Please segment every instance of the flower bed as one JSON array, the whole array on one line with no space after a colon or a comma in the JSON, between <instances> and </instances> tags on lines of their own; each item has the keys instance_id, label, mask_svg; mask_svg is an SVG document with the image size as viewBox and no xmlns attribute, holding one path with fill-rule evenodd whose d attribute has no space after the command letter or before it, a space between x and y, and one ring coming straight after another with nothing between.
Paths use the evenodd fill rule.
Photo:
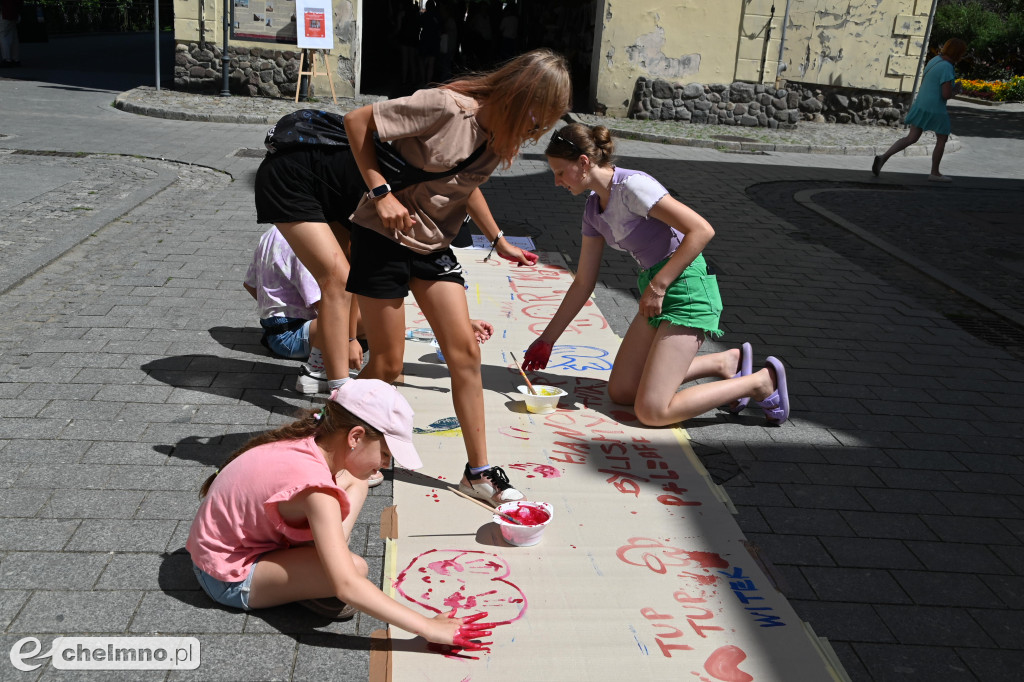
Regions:
<instances>
[{"instance_id":1,"label":"flower bed","mask_svg":"<svg viewBox=\"0 0 1024 682\"><path fill-rule=\"evenodd\" d=\"M1014 76L1007 80L995 81L957 79L956 85L964 95L977 98L1003 102L1015 102L1024 101L1024 76Z\"/></svg>"}]
</instances>

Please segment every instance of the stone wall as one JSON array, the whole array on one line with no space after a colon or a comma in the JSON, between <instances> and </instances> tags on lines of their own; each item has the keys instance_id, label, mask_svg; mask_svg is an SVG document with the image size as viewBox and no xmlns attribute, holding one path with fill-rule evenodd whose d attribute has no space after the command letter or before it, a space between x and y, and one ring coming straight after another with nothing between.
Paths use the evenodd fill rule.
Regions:
<instances>
[{"instance_id":1,"label":"stone wall","mask_svg":"<svg viewBox=\"0 0 1024 682\"><path fill-rule=\"evenodd\" d=\"M754 127L791 128L801 121L899 126L910 104L910 93L889 93L793 83L777 88L771 85L736 82L729 84L674 84L664 80L639 77L636 83L627 116L631 118Z\"/></svg>"},{"instance_id":2,"label":"stone wall","mask_svg":"<svg viewBox=\"0 0 1024 682\"><path fill-rule=\"evenodd\" d=\"M229 86L232 94L275 98L284 97L294 97L298 78L300 52L258 48L233 47L229 45ZM175 54L174 81L175 89L189 92L212 93L222 91L222 52L220 46L208 45L204 48L196 43L178 43Z\"/></svg>"}]
</instances>

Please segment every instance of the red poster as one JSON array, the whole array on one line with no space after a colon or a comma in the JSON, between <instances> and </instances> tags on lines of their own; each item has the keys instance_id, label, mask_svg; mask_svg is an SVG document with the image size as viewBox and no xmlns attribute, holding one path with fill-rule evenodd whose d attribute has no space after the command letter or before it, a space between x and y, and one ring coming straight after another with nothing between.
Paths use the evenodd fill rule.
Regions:
<instances>
[{"instance_id":1,"label":"red poster","mask_svg":"<svg viewBox=\"0 0 1024 682\"><path fill-rule=\"evenodd\" d=\"M324 38L326 35L325 22L325 11L321 8L306 8L304 14L305 33L307 38Z\"/></svg>"}]
</instances>

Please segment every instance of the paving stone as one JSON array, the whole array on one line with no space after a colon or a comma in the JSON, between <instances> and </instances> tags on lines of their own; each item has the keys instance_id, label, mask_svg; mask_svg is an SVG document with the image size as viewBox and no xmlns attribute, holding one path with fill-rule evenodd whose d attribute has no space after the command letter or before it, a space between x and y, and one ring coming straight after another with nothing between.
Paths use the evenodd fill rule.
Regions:
<instances>
[{"instance_id":1,"label":"paving stone","mask_svg":"<svg viewBox=\"0 0 1024 682\"><path fill-rule=\"evenodd\" d=\"M965 610L945 607L909 606L890 604L875 605L876 611L899 641L904 644L913 645L940 646L992 647L995 643L970 616Z\"/></svg>"},{"instance_id":2,"label":"paving stone","mask_svg":"<svg viewBox=\"0 0 1024 682\"><path fill-rule=\"evenodd\" d=\"M0 628L6 631L8 626L29 599L31 592L26 590L7 589L5 585L5 589L0 589Z\"/></svg>"},{"instance_id":3,"label":"paving stone","mask_svg":"<svg viewBox=\"0 0 1024 682\"><path fill-rule=\"evenodd\" d=\"M824 537L819 539L838 566L890 569L897 568L915 569L922 568L922 564L902 541L872 538L850 538L842 537L834 538Z\"/></svg>"},{"instance_id":4,"label":"paving stone","mask_svg":"<svg viewBox=\"0 0 1024 682\"><path fill-rule=\"evenodd\" d=\"M917 571L891 571L892 575L917 604L989 608L999 608L1003 603L978 577L955 573L949 573Z\"/></svg>"},{"instance_id":5,"label":"paving stone","mask_svg":"<svg viewBox=\"0 0 1024 682\"><path fill-rule=\"evenodd\" d=\"M942 540L955 543L978 542L986 544L1014 544L1015 537L994 519L986 518L966 518L951 516L940 516L926 515L921 518L935 533Z\"/></svg>"},{"instance_id":6,"label":"paving stone","mask_svg":"<svg viewBox=\"0 0 1024 682\"><path fill-rule=\"evenodd\" d=\"M214 602L201 590L166 590L161 592L147 592L144 597L130 625L125 631L134 634L145 634L152 633L188 635L208 633L237 634L241 632L246 616L245 612L222 606Z\"/></svg>"},{"instance_id":7,"label":"paving stone","mask_svg":"<svg viewBox=\"0 0 1024 682\"><path fill-rule=\"evenodd\" d=\"M82 521L74 535L67 544L67 549L74 551L163 551L171 534L175 528L175 522L162 520L114 520L88 519Z\"/></svg>"},{"instance_id":8,"label":"paving stone","mask_svg":"<svg viewBox=\"0 0 1024 682\"><path fill-rule=\"evenodd\" d=\"M931 529L916 516L907 514L884 513L852 511L843 511L842 517L858 536L865 537L890 538L909 540L933 540L937 537Z\"/></svg>"},{"instance_id":9,"label":"paving stone","mask_svg":"<svg viewBox=\"0 0 1024 682\"><path fill-rule=\"evenodd\" d=\"M192 520L199 505L198 491L152 491L145 494L145 500L135 514L135 518L142 519L161 519Z\"/></svg>"},{"instance_id":10,"label":"paving stone","mask_svg":"<svg viewBox=\"0 0 1024 682\"><path fill-rule=\"evenodd\" d=\"M846 522L839 512L828 510L816 510L780 508L768 508L760 510L774 532L784 534L811 535L855 535L854 531Z\"/></svg>"},{"instance_id":11,"label":"paving stone","mask_svg":"<svg viewBox=\"0 0 1024 682\"><path fill-rule=\"evenodd\" d=\"M811 601L793 600L792 605L803 620L814 624L815 634L821 637L846 641L871 642L895 642L895 639L870 605L854 603Z\"/></svg>"},{"instance_id":12,"label":"paving stone","mask_svg":"<svg viewBox=\"0 0 1024 682\"><path fill-rule=\"evenodd\" d=\"M142 598L142 593L132 591L114 592L64 591L48 591L36 590L10 627L18 632L63 633L71 632L120 634L125 632Z\"/></svg>"},{"instance_id":13,"label":"paving stone","mask_svg":"<svg viewBox=\"0 0 1024 682\"><path fill-rule=\"evenodd\" d=\"M187 554L127 553L116 553L111 556L95 585L96 590L108 590L183 591L200 589L192 569L191 557Z\"/></svg>"},{"instance_id":14,"label":"paving stone","mask_svg":"<svg viewBox=\"0 0 1024 682\"><path fill-rule=\"evenodd\" d=\"M870 675L870 679L891 682L902 681L929 682L939 680L946 682L970 682L978 679L973 676L964 662L952 648L933 646L909 646L905 643L893 644L854 643L853 647Z\"/></svg>"},{"instance_id":15,"label":"paving stone","mask_svg":"<svg viewBox=\"0 0 1024 682\"><path fill-rule=\"evenodd\" d=\"M883 603L888 604L900 604L911 603L911 600L889 573L878 569L839 567L822 567L808 566L801 569L804 576L819 597L826 601L857 602L871 604Z\"/></svg>"},{"instance_id":16,"label":"paving stone","mask_svg":"<svg viewBox=\"0 0 1024 682\"><path fill-rule=\"evenodd\" d=\"M871 499L864 493L872 489L866 489L862 492L856 489L839 486L817 485L783 484L782 487L786 494L796 507L807 508L870 510L871 506L865 498Z\"/></svg>"},{"instance_id":17,"label":"paving stone","mask_svg":"<svg viewBox=\"0 0 1024 682\"><path fill-rule=\"evenodd\" d=\"M0 580L6 589L35 589L46 590L58 585L68 590L78 591L91 589L110 557L104 553L49 552L11 552L5 555L0 566Z\"/></svg>"},{"instance_id":18,"label":"paving stone","mask_svg":"<svg viewBox=\"0 0 1024 682\"><path fill-rule=\"evenodd\" d=\"M130 519L135 515L142 501L144 493L136 491L62 489L53 492L44 508L37 514L42 518L89 519Z\"/></svg>"},{"instance_id":19,"label":"paving stone","mask_svg":"<svg viewBox=\"0 0 1024 682\"><path fill-rule=\"evenodd\" d=\"M13 518L0 525L0 550L16 550L24 548L57 551L64 547L79 526L81 521L74 521L39 519L23 519Z\"/></svg>"},{"instance_id":20,"label":"paving stone","mask_svg":"<svg viewBox=\"0 0 1024 682\"><path fill-rule=\"evenodd\" d=\"M17 488L2 488L0 492L0 518L28 517L34 517L47 502L52 491L45 491Z\"/></svg>"},{"instance_id":21,"label":"paving stone","mask_svg":"<svg viewBox=\"0 0 1024 682\"><path fill-rule=\"evenodd\" d=\"M998 682L1014 682L1020 678L1020 671L1024 665L1024 653L1018 649L1014 650L994 650L986 648L975 648L957 647L956 652L970 667L979 680Z\"/></svg>"}]
</instances>

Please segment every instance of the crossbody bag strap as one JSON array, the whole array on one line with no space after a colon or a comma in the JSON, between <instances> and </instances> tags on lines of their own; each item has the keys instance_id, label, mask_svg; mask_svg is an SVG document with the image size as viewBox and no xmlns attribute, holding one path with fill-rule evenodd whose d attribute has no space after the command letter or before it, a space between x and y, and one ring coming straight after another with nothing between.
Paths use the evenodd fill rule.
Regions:
<instances>
[{"instance_id":1,"label":"crossbody bag strap","mask_svg":"<svg viewBox=\"0 0 1024 682\"><path fill-rule=\"evenodd\" d=\"M416 184L421 182L442 179L460 173L482 156L488 143L484 142L468 157L454 167L444 171L430 172L408 165L403 170L404 178L406 181L406 185Z\"/></svg>"}]
</instances>

